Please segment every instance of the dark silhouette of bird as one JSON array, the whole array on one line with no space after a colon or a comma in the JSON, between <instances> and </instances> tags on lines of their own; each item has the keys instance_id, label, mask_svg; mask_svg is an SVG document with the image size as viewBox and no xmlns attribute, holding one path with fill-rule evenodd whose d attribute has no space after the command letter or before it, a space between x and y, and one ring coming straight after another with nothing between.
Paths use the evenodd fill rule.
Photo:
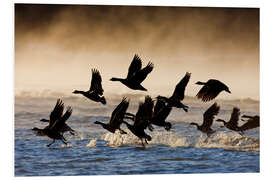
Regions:
<instances>
[{"instance_id":1,"label":"dark silhouette of bird","mask_svg":"<svg viewBox=\"0 0 270 180\"><path fill-rule=\"evenodd\" d=\"M72 92L75 94L81 94L87 98L96 102L100 102L105 105L106 104L106 100L104 96L102 96L104 91L101 84L102 80L100 73L97 69L92 69L92 78L90 88L88 91L84 91L76 90Z\"/></svg>"},{"instance_id":2,"label":"dark silhouette of bird","mask_svg":"<svg viewBox=\"0 0 270 180\"><path fill-rule=\"evenodd\" d=\"M241 126L240 125L240 129L241 131L245 131L247 130L256 128L260 126L260 117L258 115L254 116L243 115L242 118L245 118L240 120L245 121L247 122L245 123Z\"/></svg>"},{"instance_id":3,"label":"dark silhouette of bird","mask_svg":"<svg viewBox=\"0 0 270 180\"><path fill-rule=\"evenodd\" d=\"M167 122L165 121L168 116L170 113L172 109L172 107L169 103L165 104L167 103L161 99L157 99L157 101L154 108L153 117L151 119L151 123L157 126L160 126L166 128L164 129L168 131L170 130L172 126L170 122Z\"/></svg>"},{"instance_id":4,"label":"dark silhouette of bird","mask_svg":"<svg viewBox=\"0 0 270 180\"><path fill-rule=\"evenodd\" d=\"M103 123L103 122L96 121L93 123L98 124L100 124L102 127L110 132L115 133L116 129L118 129L119 130L121 134L126 134L126 132L120 128L121 123L122 125L123 119L124 117L129 105L129 101L126 100L126 97L124 97L121 102L114 110L111 115L111 116L110 120L108 124Z\"/></svg>"},{"instance_id":5,"label":"dark silhouette of bird","mask_svg":"<svg viewBox=\"0 0 270 180\"><path fill-rule=\"evenodd\" d=\"M172 106L171 106L162 99L158 99L154 107L154 102L150 96L146 96L145 98L145 102L144 103L140 103L139 108L136 114L136 116L130 113L126 113L126 114L125 118L134 120L134 125L141 124L141 125L144 129L148 128L151 132L154 128L151 124L163 127L168 131L170 130L172 126L170 122L165 122L165 121L172 109Z\"/></svg>"},{"instance_id":6,"label":"dark silhouette of bird","mask_svg":"<svg viewBox=\"0 0 270 180\"><path fill-rule=\"evenodd\" d=\"M207 109L203 115L203 123L202 125L198 125L198 124L193 122L189 124L192 125L196 125L198 130L204 133L209 137L214 133L216 132L211 128L211 127L213 123L214 118L219 112L220 107L216 104L218 103L214 103L211 107Z\"/></svg>"},{"instance_id":7,"label":"dark silhouette of bird","mask_svg":"<svg viewBox=\"0 0 270 180\"><path fill-rule=\"evenodd\" d=\"M161 96L156 97L159 99L162 99L166 101L169 105L177 108L181 108L186 112L187 112L189 107L185 105L181 102L184 98L185 89L190 79L191 73L187 72L186 73L185 75L176 86L174 91L171 97L169 98Z\"/></svg>"},{"instance_id":8,"label":"dark silhouette of bird","mask_svg":"<svg viewBox=\"0 0 270 180\"><path fill-rule=\"evenodd\" d=\"M130 65L128 70L128 74L126 78L125 79L121 78L114 78L114 77L109 80L114 81L119 81L123 84L127 86L129 88L134 90L138 90L147 91L147 89L142 86L141 83L145 80L147 76L153 69L154 65L150 62L148 63L146 67L142 68L142 61L138 55L136 53Z\"/></svg>"},{"instance_id":9,"label":"dark silhouette of bird","mask_svg":"<svg viewBox=\"0 0 270 180\"><path fill-rule=\"evenodd\" d=\"M123 121L124 125L125 123L126 125L131 132L141 140L143 147L145 147L144 142L143 144L143 139L144 139L146 144L148 144L147 140L148 141L151 141L152 139L150 135L149 137L149 135L145 133L144 129L145 125L142 121L142 123L136 123L135 125L135 121L133 125L130 124L125 121Z\"/></svg>"},{"instance_id":10,"label":"dark silhouette of bird","mask_svg":"<svg viewBox=\"0 0 270 180\"><path fill-rule=\"evenodd\" d=\"M60 133L63 134L66 132L68 132L72 135L75 135L75 130L73 130L70 126L65 123L63 125L59 130ZM42 122L48 122L51 120L44 119L39 120Z\"/></svg>"},{"instance_id":11,"label":"dark silhouette of bird","mask_svg":"<svg viewBox=\"0 0 270 180\"><path fill-rule=\"evenodd\" d=\"M224 121L226 120L220 119L215 120L218 122L223 122L224 126L229 129L235 131L239 132L242 136L243 133L239 127L238 125L240 113L240 109L236 107L234 107L232 113L231 112L231 117L229 121L228 122Z\"/></svg>"},{"instance_id":12,"label":"dark silhouette of bird","mask_svg":"<svg viewBox=\"0 0 270 180\"><path fill-rule=\"evenodd\" d=\"M72 113L72 109L71 107L67 107L67 109L64 115L63 114L64 108L64 104L61 99L58 99L56 104L53 110L50 115L49 125L42 129L34 127L32 130L37 132L37 135L46 136L47 136L53 140L52 143L51 143L47 145L48 147L54 143L56 139L57 140L61 140L64 144L67 144L66 140L63 135L63 127L65 126L66 122L71 115Z\"/></svg>"},{"instance_id":13,"label":"dark silhouette of bird","mask_svg":"<svg viewBox=\"0 0 270 180\"><path fill-rule=\"evenodd\" d=\"M145 100L142 104L142 102L139 103L139 107L137 112L136 115L127 112L125 115L126 120L127 119L130 119L134 121L134 125L141 124L145 130L148 126L148 128L151 132L153 129L152 125L151 125L150 121L153 115L153 111L154 103L151 97L149 96L145 96Z\"/></svg>"},{"instance_id":14,"label":"dark silhouette of bird","mask_svg":"<svg viewBox=\"0 0 270 180\"><path fill-rule=\"evenodd\" d=\"M201 82L199 81L194 84L200 85L204 85L203 86L197 94L197 98L200 99L205 102L212 100L217 97L220 92L225 91L229 93L231 93L231 92L227 86L223 83L218 80L212 79L211 79L206 82Z\"/></svg>"}]
</instances>

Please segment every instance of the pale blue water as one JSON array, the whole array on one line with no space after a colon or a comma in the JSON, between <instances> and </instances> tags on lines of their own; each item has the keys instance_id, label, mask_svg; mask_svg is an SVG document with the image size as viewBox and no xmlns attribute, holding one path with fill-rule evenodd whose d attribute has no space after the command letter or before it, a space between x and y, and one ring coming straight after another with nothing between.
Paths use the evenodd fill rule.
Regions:
<instances>
[{"instance_id":1,"label":"pale blue water","mask_svg":"<svg viewBox=\"0 0 270 180\"><path fill-rule=\"evenodd\" d=\"M73 106L73 113L71 117L67 122L71 127L77 131L77 136L71 136L68 132L65 136L69 143L67 147L58 141L49 148L45 146L51 142L50 138L36 136L30 129L34 127L46 127L46 123L38 122L42 118L48 118L50 112L53 108L57 98L53 97L44 98L38 97L15 97L15 176L53 176L76 175L95 175L146 174L170 174L193 173L231 173L260 172L259 159L260 155L259 148L259 129L255 129L247 132L243 137L236 133L223 129L218 129L218 132L212 137L205 141L206 137L201 135L194 127L188 125L190 121L202 123L202 113L207 107L213 103L205 104L192 100L185 102L190 106L190 110L187 114L179 110L174 110L168 119L174 125L170 133L161 128L156 127L154 132L147 131L153 138L151 142L143 149L139 140L134 136L122 124L122 127L129 133L123 136L118 133L114 134L108 132L92 122L97 120L107 122L114 107L118 104L119 100L108 101L108 105L104 106L100 104L93 103L83 98L63 97L64 104ZM224 102L218 101L221 106L221 111L218 117L229 118L232 107L238 105L243 112L251 114L258 114L259 110L259 103L234 102L236 101ZM128 111L135 112L137 107L137 101L133 100ZM91 148L87 146L90 141L97 144ZM219 128L219 123L215 123L213 129Z\"/></svg>"}]
</instances>

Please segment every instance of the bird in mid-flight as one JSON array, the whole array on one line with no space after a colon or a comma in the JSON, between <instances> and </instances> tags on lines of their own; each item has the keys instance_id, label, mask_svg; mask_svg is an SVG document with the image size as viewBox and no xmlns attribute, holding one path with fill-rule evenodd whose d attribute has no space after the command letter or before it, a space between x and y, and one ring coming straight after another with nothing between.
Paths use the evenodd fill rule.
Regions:
<instances>
[{"instance_id":1,"label":"bird in mid-flight","mask_svg":"<svg viewBox=\"0 0 270 180\"><path fill-rule=\"evenodd\" d=\"M203 115L203 123L202 125L198 125L198 124L193 122L191 123L190 124L190 125L194 125L197 126L197 129L202 132L207 134L208 138L209 137L214 133L216 132L211 128L211 127L213 123L214 118L219 112L220 107L216 104L218 103L214 103L211 107L207 109Z\"/></svg>"},{"instance_id":2,"label":"bird in mid-flight","mask_svg":"<svg viewBox=\"0 0 270 180\"><path fill-rule=\"evenodd\" d=\"M260 117L257 115L253 116L243 115L242 118L245 118L240 120L245 121L247 122L245 123L241 126L240 127L241 130L244 131L251 129L252 129L256 128L260 126Z\"/></svg>"},{"instance_id":3,"label":"bird in mid-flight","mask_svg":"<svg viewBox=\"0 0 270 180\"><path fill-rule=\"evenodd\" d=\"M197 94L197 98L200 99L205 102L212 100L217 97L220 92L225 91L229 93L231 93L231 92L227 86L225 84L218 80L214 79L211 79L206 82L203 82L199 81L194 84L200 85L204 85L203 86Z\"/></svg>"},{"instance_id":4,"label":"bird in mid-flight","mask_svg":"<svg viewBox=\"0 0 270 180\"><path fill-rule=\"evenodd\" d=\"M161 96L158 96L157 99L161 99L165 100L168 104L169 105L173 107L182 108L186 113L188 110L188 106L185 105L181 102L184 98L185 89L190 79L191 73L187 72L186 73L185 75L176 86L174 91L171 97L169 98Z\"/></svg>"},{"instance_id":5,"label":"bird in mid-flight","mask_svg":"<svg viewBox=\"0 0 270 180\"><path fill-rule=\"evenodd\" d=\"M67 144L66 140L63 135L64 131L65 133L66 122L71 115L72 113L72 108L70 107L67 108L67 110L63 116L64 106L64 104L61 99L58 99L56 104L53 110L50 115L49 125L42 129L34 127L35 128L31 129L37 133L37 135L43 136L47 136L52 139L53 139L53 142L47 145L48 147L56 141L54 140L60 140L65 144Z\"/></svg>"},{"instance_id":6,"label":"bird in mid-flight","mask_svg":"<svg viewBox=\"0 0 270 180\"><path fill-rule=\"evenodd\" d=\"M229 129L235 131L239 132L242 136L243 133L238 125L240 113L240 109L236 107L234 107L232 113L231 112L231 117L229 121L227 123L225 120L219 119L215 120L218 122L223 122L224 126Z\"/></svg>"},{"instance_id":7,"label":"bird in mid-flight","mask_svg":"<svg viewBox=\"0 0 270 180\"><path fill-rule=\"evenodd\" d=\"M150 121L153 115L153 111L154 103L151 97L149 96L145 96L145 101L139 103L139 107L137 112L136 115L127 112L125 115L126 120L127 119L130 119L134 121L134 125L137 126L135 125L140 124L145 130L148 126L148 128L151 132L153 129L152 125L151 125Z\"/></svg>"},{"instance_id":8,"label":"bird in mid-flight","mask_svg":"<svg viewBox=\"0 0 270 180\"><path fill-rule=\"evenodd\" d=\"M75 94L81 94L87 98L96 102L100 102L105 105L106 104L106 100L104 96L102 96L104 91L101 84L102 80L100 73L97 69L92 69L92 78L90 88L88 91L84 91L76 90L72 92Z\"/></svg>"},{"instance_id":9,"label":"bird in mid-flight","mask_svg":"<svg viewBox=\"0 0 270 180\"><path fill-rule=\"evenodd\" d=\"M125 97L124 97L120 103L114 110L111 115L111 117L109 123L106 124L102 122L96 121L93 123L98 124L99 124L105 129L113 133L115 133L116 129L118 129L122 135L127 133L121 129L120 126L122 124L124 117L129 105L129 101L127 101Z\"/></svg>"},{"instance_id":10,"label":"bird in mid-flight","mask_svg":"<svg viewBox=\"0 0 270 180\"><path fill-rule=\"evenodd\" d=\"M127 86L129 88L135 90L139 90L146 91L148 90L141 85L141 84L146 78L148 74L152 71L154 66L153 63L149 62L146 67L142 68L142 61L140 57L136 54L135 55L130 65L128 70L128 74L126 78L125 79L121 78L116 78L114 77L109 80L114 81L119 81L123 84Z\"/></svg>"}]
</instances>

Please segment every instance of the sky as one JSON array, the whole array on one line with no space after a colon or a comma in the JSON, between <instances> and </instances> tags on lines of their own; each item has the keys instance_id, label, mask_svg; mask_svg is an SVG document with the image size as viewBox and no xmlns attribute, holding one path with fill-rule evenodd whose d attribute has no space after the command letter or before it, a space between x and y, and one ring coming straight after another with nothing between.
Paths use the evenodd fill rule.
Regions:
<instances>
[{"instance_id":1,"label":"sky","mask_svg":"<svg viewBox=\"0 0 270 180\"><path fill-rule=\"evenodd\" d=\"M124 6L61 5L53 5L15 4L15 93L23 91L42 91L46 90L71 93L74 89L83 90L88 90L90 85L92 68L97 68L102 75L104 94L138 93L151 94L171 95L176 85L186 72L192 72L190 81L186 89L186 95L194 97L201 87L194 82L212 79L218 79L228 85L233 94L222 93L219 97L224 99L247 98L259 99L259 8L221 8L177 7ZM112 77L126 77L129 65L135 53L141 57L144 67L150 60L154 65L154 69L142 84L149 92L141 92L132 90L117 82L108 81Z\"/></svg>"}]
</instances>

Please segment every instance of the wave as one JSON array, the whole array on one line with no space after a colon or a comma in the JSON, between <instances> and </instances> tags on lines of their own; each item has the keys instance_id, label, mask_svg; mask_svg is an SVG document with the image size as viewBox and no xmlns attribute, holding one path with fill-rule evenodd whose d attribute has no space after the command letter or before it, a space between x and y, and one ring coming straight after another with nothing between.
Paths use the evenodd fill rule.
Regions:
<instances>
[{"instance_id":1,"label":"wave","mask_svg":"<svg viewBox=\"0 0 270 180\"><path fill-rule=\"evenodd\" d=\"M246 151L259 152L259 138L250 137L246 136L242 136L236 133L232 132L219 132L208 138L204 139L201 135L198 141L196 143L194 147L203 148L222 148L232 150Z\"/></svg>"},{"instance_id":2,"label":"wave","mask_svg":"<svg viewBox=\"0 0 270 180\"><path fill-rule=\"evenodd\" d=\"M148 142L150 146L151 145L162 145L169 146L174 148L181 147L207 148L221 148L231 150L244 151L259 152L259 138L243 136L233 132L219 132L215 134L208 138L202 134L198 137L194 136L180 137L173 132L161 131L156 131L151 134L152 140ZM114 134L109 132L103 135L101 139L107 141L107 145L113 147L118 147L122 146L129 145L141 144L141 141L127 130L126 129L127 134L122 134L118 131Z\"/></svg>"}]
</instances>

